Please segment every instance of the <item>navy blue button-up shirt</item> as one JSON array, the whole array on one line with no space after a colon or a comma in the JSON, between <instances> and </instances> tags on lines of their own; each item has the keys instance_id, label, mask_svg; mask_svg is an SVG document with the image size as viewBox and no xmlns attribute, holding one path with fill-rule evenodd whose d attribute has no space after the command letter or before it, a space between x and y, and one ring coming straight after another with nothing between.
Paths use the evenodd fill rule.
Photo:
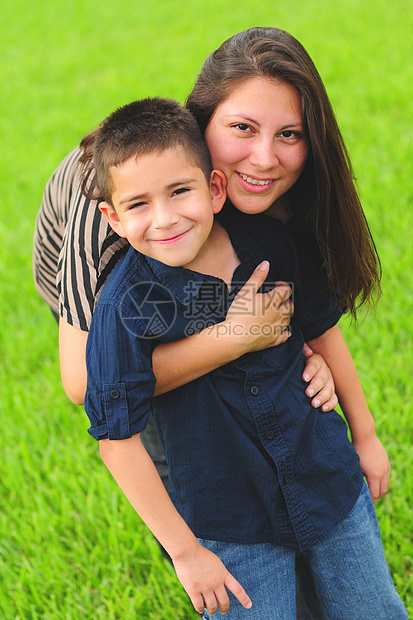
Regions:
<instances>
[{"instance_id":1,"label":"navy blue button-up shirt","mask_svg":"<svg viewBox=\"0 0 413 620\"><path fill-rule=\"evenodd\" d=\"M94 313L87 346L88 384L85 405L91 424L89 432L94 438L124 439L142 431L152 410L167 457L170 476L169 490L172 501L195 534L201 538L241 543L268 542L305 549L321 540L349 513L359 494L363 477L358 457L348 438L346 424L337 412L322 413L311 406L302 377L305 361L302 349L304 341L318 337L338 321L341 311L327 290L324 279L297 248L282 223L263 216L246 216L226 206L220 218L241 261L234 273L231 290L219 279L183 268L173 268L141 255L131 248L107 281ZM234 297L259 263L265 259L271 262L269 281L284 280L293 283L295 311L291 324L292 336L282 345L246 355L184 386L152 399L155 382L151 364L152 350L158 343L172 341L199 331L205 326L223 321Z\"/></svg>"}]
</instances>

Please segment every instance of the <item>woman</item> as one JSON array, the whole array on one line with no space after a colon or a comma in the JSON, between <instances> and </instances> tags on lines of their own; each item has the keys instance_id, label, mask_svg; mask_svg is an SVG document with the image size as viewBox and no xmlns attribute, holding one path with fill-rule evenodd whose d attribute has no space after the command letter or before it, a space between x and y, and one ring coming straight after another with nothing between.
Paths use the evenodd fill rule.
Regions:
<instances>
[{"instance_id":1,"label":"woman","mask_svg":"<svg viewBox=\"0 0 413 620\"><path fill-rule=\"evenodd\" d=\"M83 354L92 312L104 282L118 259L124 254L126 244L109 230L95 204L84 198L80 191L78 159L84 148L87 160L88 138L82 142L82 149L75 149L61 164L46 186L41 209L38 216L35 236L34 269L36 286L55 314L59 314L57 289L60 296L60 342L62 381L68 396L77 404L82 404L85 388L86 374ZM185 381L189 381L251 348L262 348L283 342L286 336L281 336L274 342L259 342L251 335L247 350L241 351L239 342L222 342L230 349L219 350L217 341L214 349L205 346L212 340L206 333L193 342L181 343L182 352L176 344L166 353L159 347L153 359L158 380L157 393L167 391ZM327 411L335 407L337 402L328 368L318 356L311 356L308 362L304 379L311 382L305 392L310 396L318 395L313 400L313 406L323 405L323 410ZM277 199L277 208L271 196L265 196L260 210L276 209L276 215L287 222L289 215L286 210L286 200ZM170 355L173 350L177 350L178 360L186 365L182 368L171 363ZM241 210L248 210L244 197L234 205ZM306 236L315 247L313 231L307 231ZM189 108L193 105L197 85L188 102ZM205 120L193 110L201 125L205 128ZM268 29L271 36L279 36L280 30ZM253 29L257 35L261 36L261 29ZM186 364L188 350L190 354L190 364ZM211 356L210 360L205 358L206 349ZM295 214L294 221L299 219L299 214ZM196 345L200 355L194 350ZM231 187L228 196L231 200ZM216 154L212 152L213 162ZM306 349L307 356L312 354Z\"/></svg>"},{"instance_id":2,"label":"woman","mask_svg":"<svg viewBox=\"0 0 413 620\"><path fill-rule=\"evenodd\" d=\"M207 59L187 104L196 117L208 143L214 167L222 169L228 177L228 197L238 209L247 213L266 213L285 221L316 261L327 271L332 293L339 295L346 310L355 316L358 301L367 302L379 287L379 260L354 185L348 156L329 101L320 77L303 47L291 36L281 30L253 28L231 38ZM125 243L107 229L95 204L83 198L79 186L78 157L83 151L83 163L87 165L93 134L82 143L82 148L66 158L46 188L42 210L38 219L35 249L35 269L39 288L53 309L57 310L54 291L55 263L61 246L57 282L60 298L60 354L63 385L74 402L83 403L86 378L84 354L90 316L106 277L125 250ZM156 348L153 366L157 377L157 394L167 391L251 350L282 343L286 336L264 341L263 337L247 343L218 339L208 330L191 339ZM271 115L271 105L267 100L257 116L257 105L263 102L261 88L264 81L282 81L293 86L299 95L301 109L295 112L294 120L276 127ZM314 407L324 402L323 410L332 409L337 403L330 378L326 380L326 365L312 355L304 374L304 379L313 378L305 392L312 397L324 382L323 388L313 400ZM374 497L384 494L386 486L380 483L386 472L369 471L365 474L374 481ZM282 303L270 308L271 320L285 326ZM287 149L301 145L301 155L291 166ZM42 237L50 237L48 258L41 243ZM51 227L45 220L59 220L60 226Z\"/></svg>"}]
</instances>

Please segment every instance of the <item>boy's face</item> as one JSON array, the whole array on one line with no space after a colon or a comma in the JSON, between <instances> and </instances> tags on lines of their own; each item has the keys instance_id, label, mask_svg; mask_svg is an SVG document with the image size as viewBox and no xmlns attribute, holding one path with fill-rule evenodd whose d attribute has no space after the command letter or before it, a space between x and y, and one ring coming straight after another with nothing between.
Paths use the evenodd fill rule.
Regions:
<instances>
[{"instance_id":1,"label":"boy's face","mask_svg":"<svg viewBox=\"0 0 413 620\"><path fill-rule=\"evenodd\" d=\"M202 170L189 162L182 146L160 152L131 157L118 167L112 167L111 172L114 189L112 195L112 200L116 213L108 203L101 203L100 208L117 234L126 238L136 250L165 264L172 266L188 266L207 242L213 225L214 214L220 210L225 200L225 176L218 171L213 171L209 184Z\"/></svg>"}]
</instances>

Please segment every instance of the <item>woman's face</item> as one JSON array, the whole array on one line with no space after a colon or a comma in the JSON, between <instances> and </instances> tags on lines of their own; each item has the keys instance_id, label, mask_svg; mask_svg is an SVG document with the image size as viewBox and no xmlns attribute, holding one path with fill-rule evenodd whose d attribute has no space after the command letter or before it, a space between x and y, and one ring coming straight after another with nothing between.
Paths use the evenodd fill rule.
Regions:
<instances>
[{"instance_id":1,"label":"woman's face","mask_svg":"<svg viewBox=\"0 0 413 620\"><path fill-rule=\"evenodd\" d=\"M221 170L226 174L228 183L227 192L232 203L241 211L252 214L266 211L294 185L304 168L308 155L308 144L305 136L299 95L293 86L284 82L259 77L250 79L234 89L230 95L217 107L206 129L205 136L211 155L213 167Z\"/></svg>"}]
</instances>

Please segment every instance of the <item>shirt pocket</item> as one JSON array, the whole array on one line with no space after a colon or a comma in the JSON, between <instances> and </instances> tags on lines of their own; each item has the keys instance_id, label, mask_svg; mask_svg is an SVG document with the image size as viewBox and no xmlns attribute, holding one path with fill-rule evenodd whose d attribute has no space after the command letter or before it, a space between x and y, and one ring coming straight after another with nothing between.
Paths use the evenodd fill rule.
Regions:
<instances>
[{"instance_id":1,"label":"shirt pocket","mask_svg":"<svg viewBox=\"0 0 413 620\"><path fill-rule=\"evenodd\" d=\"M259 352L261 360L268 366L277 370L280 370L297 358L302 352L304 341L302 334L293 329L292 333L286 342ZM304 360L304 355L302 353L303 358Z\"/></svg>"}]
</instances>

